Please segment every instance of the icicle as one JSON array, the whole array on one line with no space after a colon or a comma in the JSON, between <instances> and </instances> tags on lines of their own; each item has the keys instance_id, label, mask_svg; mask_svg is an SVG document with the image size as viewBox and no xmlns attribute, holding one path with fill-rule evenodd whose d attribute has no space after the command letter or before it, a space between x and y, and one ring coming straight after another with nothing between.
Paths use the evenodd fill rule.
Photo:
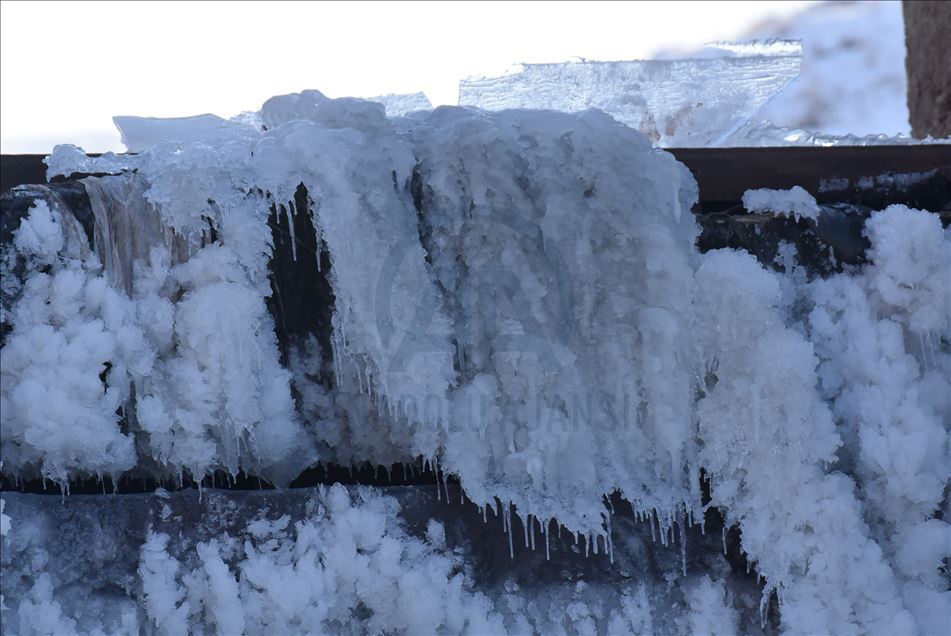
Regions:
<instances>
[{"instance_id":1,"label":"icicle","mask_svg":"<svg viewBox=\"0 0 951 636\"><path fill-rule=\"evenodd\" d=\"M528 548L529 546L529 526L531 522L531 514L528 514L523 521L523 527L525 547Z\"/></svg>"},{"instance_id":2,"label":"icicle","mask_svg":"<svg viewBox=\"0 0 951 636\"><path fill-rule=\"evenodd\" d=\"M725 557L727 554L726 531L726 527L724 524L724 526L721 530L721 537L722 539L723 553Z\"/></svg>"},{"instance_id":3,"label":"icicle","mask_svg":"<svg viewBox=\"0 0 951 636\"><path fill-rule=\"evenodd\" d=\"M506 507L505 513L507 518L508 532L508 538L510 555L510 559L514 559L514 551L511 522L511 516L510 503Z\"/></svg>"},{"instance_id":4,"label":"icicle","mask_svg":"<svg viewBox=\"0 0 951 636\"><path fill-rule=\"evenodd\" d=\"M550 519L546 521L543 532L545 539L546 561L550 560L549 535L549 525L551 521Z\"/></svg>"},{"instance_id":5,"label":"icicle","mask_svg":"<svg viewBox=\"0 0 951 636\"><path fill-rule=\"evenodd\" d=\"M322 236L319 228L314 223L315 229L315 247L316 253L317 271L321 273L321 255L323 243ZM311 211L311 215L313 215L313 211L315 207L313 200L308 200L308 206Z\"/></svg>"},{"instance_id":6,"label":"icicle","mask_svg":"<svg viewBox=\"0 0 951 636\"><path fill-rule=\"evenodd\" d=\"M587 558L589 557L590 549L590 534L586 537L585 546L585 557Z\"/></svg>"},{"instance_id":7,"label":"icicle","mask_svg":"<svg viewBox=\"0 0 951 636\"><path fill-rule=\"evenodd\" d=\"M648 521L650 526L652 542L656 543L657 539L656 536L653 516L648 516Z\"/></svg>"},{"instance_id":8,"label":"icicle","mask_svg":"<svg viewBox=\"0 0 951 636\"><path fill-rule=\"evenodd\" d=\"M609 554L610 563L613 564L614 563L613 554L613 540L612 529L611 516L607 514L606 518L607 530L607 537L606 537L608 556Z\"/></svg>"},{"instance_id":9,"label":"icicle","mask_svg":"<svg viewBox=\"0 0 951 636\"><path fill-rule=\"evenodd\" d=\"M537 521L537 517L533 520L531 515L529 515L529 524L531 527L530 533L531 543L531 550L535 552L535 522Z\"/></svg>"},{"instance_id":10,"label":"icicle","mask_svg":"<svg viewBox=\"0 0 951 636\"><path fill-rule=\"evenodd\" d=\"M773 590L769 587L763 589L760 602L759 607L761 623L761 628L765 630L766 622L766 611L768 604L768 599Z\"/></svg>"},{"instance_id":11,"label":"icicle","mask_svg":"<svg viewBox=\"0 0 951 636\"><path fill-rule=\"evenodd\" d=\"M289 229L289 237L291 245L292 257L293 261L296 262L296 239L294 217L294 203L290 202L289 206L285 210L285 215L288 221ZM318 257L318 268L319 266L319 255Z\"/></svg>"},{"instance_id":12,"label":"icicle","mask_svg":"<svg viewBox=\"0 0 951 636\"><path fill-rule=\"evenodd\" d=\"M487 507L484 503L481 507L484 525L485 524L487 523Z\"/></svg>"},{"instance_id":13,"label":"icicle","mask_svg":"<svg viewBox=\"0 0 951 636\"><path fill-rule=\"evenodd\" d=\"M683 521L680 526L680 540L681 546L682 568L682 575L686 577L687 568L686 563L686 533Z\"/></svg>"}]
</instances>

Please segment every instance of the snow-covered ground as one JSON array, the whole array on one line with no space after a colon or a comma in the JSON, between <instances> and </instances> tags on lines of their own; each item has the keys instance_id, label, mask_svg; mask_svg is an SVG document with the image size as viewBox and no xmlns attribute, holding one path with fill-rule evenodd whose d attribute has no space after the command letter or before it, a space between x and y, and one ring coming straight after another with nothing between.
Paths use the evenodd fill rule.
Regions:
<instances>
[{"instance_id":1,"label":"snow-covered ground","mask_svg":"<svg viewBox=\"0 0 951 636\"><path fill-rule=\"evenodd\" d=\"M586 577L498 583L473 554L487 538L463 534L449 545L439 520L414 533L399 521L401 501L372 491L321 490L292 521L277 509L251 520L179 494L165 513L164 492L147 499L152 515L123 545L117 584L86 584L67 559L97 568L113 553L99 511L77 518L74 556L46 543L63 525L27 496L11 497L3 519L4 629L16 633L119 631L485 633L663 631L727 633L755 631L771 594L777 593L780 628L797 633L940 633L949 609L949 429L951 405L951 236L933 213L894 205L868 218L869 262L823 278L809 276L786 245L776 272L740 249L697 252L696 184L690 172L642 135L599 112L481 111L452 107L387 118L383 105L307 92L270 99L257 114L197 130L172 121L163 141L133 157L93 159L64 146L50 158L50 174L125 172L84 180L94 216L92 243L64 200L42 188L3 252L5 337L0 385L3 470L10 480L39 477L67 486L75 478L142 473L167 480L258 474L281 486L315 462L424 463L459 478L462 507L497 522L496 542L513 557L518 543L570 569L583 552L629 574L586 592ZM330 257L331 270L319 272L314 254L295 250L334 290L329 352L316 337L293 341L284 360L269 304L270 216L275 205L311 224ZM739 534L739 546L766 587L756 590L731 574L716 541L689 559L685 540L705 519L700 471L709 479L710 503ZM815 223L820 209L805 191L750 193L748 207ZM645 522L656 541L657 567L631 575ZM132 124L123 131L131 145L156 131ZM293 203L301 183L310 197L306 209ZM577 541L577 553L565 549L561 534Z\"/></svg>"}]
</instances>

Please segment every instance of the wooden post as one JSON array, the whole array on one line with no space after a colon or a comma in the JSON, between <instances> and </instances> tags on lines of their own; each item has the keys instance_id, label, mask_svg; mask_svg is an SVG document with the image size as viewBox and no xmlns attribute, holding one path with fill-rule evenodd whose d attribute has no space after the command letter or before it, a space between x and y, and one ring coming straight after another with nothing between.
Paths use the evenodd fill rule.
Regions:
<instances>
[{"instance_id":1,"label":"wooden post","mask_svg":"<svg viewBox=\"0 0 951 636\"><path fill-rule=\"evenodd\" d=\"M912 135L917 138L931 136L937 139L951 136L951 1L903 0L903 12L905 25L907 86L908 102Z\"/></svg>"}]
</instances>

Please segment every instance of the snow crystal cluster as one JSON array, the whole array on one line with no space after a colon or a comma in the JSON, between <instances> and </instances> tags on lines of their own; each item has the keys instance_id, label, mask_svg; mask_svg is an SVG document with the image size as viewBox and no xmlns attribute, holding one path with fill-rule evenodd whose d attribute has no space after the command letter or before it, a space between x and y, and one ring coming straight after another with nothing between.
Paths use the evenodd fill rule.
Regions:
<instances>
[{"instance_id":1,"label":"snow crystal cluster","mask_svg":"<svg viewBox=\"0 0 951 636\"><path fill-rule=\"evenodd\" d=\"M195 478L242 471L283 485L315 462L392 464L422 459L457 477L467 499L502 516L512 548L513 512L531 537L565 531L585 538L585 549L613 557L612 512L603 497L614 494L631 504L666 544L702 518L701 470L710 482L711 503L741 530L742 550L778 597L783 628L806 633L935 633L951 606L947 575L951 401L951 235L930 212L893 206L869 217L869 263L824 279L809 277L788 258L784 272L769 270L744 251L696 252L696 185L689 171L639 133L602 113L442 108L389 118L381 104L306 93L271 98L257 114L232 122L174 121L155 145L156 122L121 124L136 157L92 159L63 147L50 158L51 173L130 171L83 179L95 216L92 241L51 190L21 222L2 266L24 273L8 312L0 390L4 474L57 481L92 475L144 474ZM140 600L150 625L160 633L297 631L494 632L533 628L503 616L438 546L437 526L426 545L391 523L393 503L367 495L358 505L337 489L294 530L272 521L249 524L241 535L198 541L187 554L170 554L169 535L152 531L140 550ZM268 303L272 213L307 216L332 267L312 274L327 277L334 294L330 352L313 338L295 343L283 361ZM734 631L736 620L721 581L700 577L687 586L688 605L707 608L684 621L684 631ZM57 617L50 579L41 577L15 603L19 624L74 630L69 616ZM746 208L816 219L819 208L804 191L747 193ZM630 614L617 616L617 629L650 630L635 588L622 592ZM448 615L437 606L451 601L466 611ZM307 208L294 204L301 185L307 192ZM408 588L433 590L433 596L406 596Z\"/></svg>"},{"instance_id":2,"label":"snow crystal cluster","mask_svg":"<svg viewBox=\"0 0 951 636\"><path fill-rule=\"evenodd\" d=\"M815 220L819 217L820 209L814 198L804 189L800 186L795 186L788 190L755 189L745 192L742 199L743 206L749 213L756 213L769 212L788 217L792 216L797 222L800 218Z\"/></svg>"},{"instance_id":3,"label":"snow crystal cluster","mask_svg":"<svg viewBox=\"0 0 951 636\"><path fill-rule=\"evenodd\" d=\"M14 493L9 506L21 521L5 541L2 562L5 569L31 575L6 580L4 588L13 601L3 614L5 633L214 633L223 634L378 633L439 634L693 632L735 634L741 619L723 582L706 573L687 576L680 581L652 580L649 566L628 558L625 565L638 575L618 588L618 578L547 581L542 594L512 567L496 582L473 566L479 560L471 546L459 545L450 534L460 530L456 516L410 521L403 513L431 499L418 497L413 488L395 488L383 496L376 488L335 486L296 492L292 500L255 493L206 492L196 523L195 497L187 493L160 493L153 497L125 496L126 503L107 512L89 497L75 496L69 514L72 531L91 535L92 550L62 544L62 503ZM454 508L443 505L433 511L438 515ZM573 554L575 562L593 562Z\"/></svg>"}]
</instances>

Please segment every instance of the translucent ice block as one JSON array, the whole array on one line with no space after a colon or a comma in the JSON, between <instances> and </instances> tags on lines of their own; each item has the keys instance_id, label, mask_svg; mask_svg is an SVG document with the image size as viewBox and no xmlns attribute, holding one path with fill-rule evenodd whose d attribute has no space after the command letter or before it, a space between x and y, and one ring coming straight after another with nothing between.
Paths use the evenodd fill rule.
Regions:
<instances>
[{"instance_id":1,"label":"translucent ice block","mask_svg":"<svg viewBox=\"0 0 951 636\"><path fill-rule=\"evenodd\" d=\"M382 103L388 116L401 116L412 112L432 110L432 104L424 93L419 92L404 94L389 94L368 98L371 101Z\"/></svg>"},{"instance_id":2,"label":"translucent ice block","mask_svg":"<svg viewBox=\"0 0 951 636\"><path fill-rule=\"evenodd\" d=\"M692 59L601 62L586 61L551 64L526 64L516 73L495 77L465 79L460 84L460 104L491 110L514 108L547 109L574 112L595 108L605 111L616 119L642 132L660 146L719 146L754 116L761 107L798 75L801 61L801 47L799 41L783 41L717 44L700 57Z\"/></svg>"}]
</instances>

